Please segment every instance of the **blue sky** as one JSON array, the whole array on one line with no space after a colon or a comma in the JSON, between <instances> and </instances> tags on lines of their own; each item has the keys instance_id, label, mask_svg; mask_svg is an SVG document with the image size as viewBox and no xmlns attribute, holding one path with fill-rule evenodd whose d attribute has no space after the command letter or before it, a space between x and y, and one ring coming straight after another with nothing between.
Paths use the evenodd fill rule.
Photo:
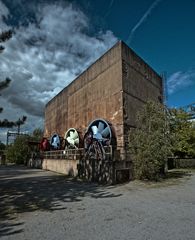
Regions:
<instances>
[{"instance_id":1,"label":"blue sky","mask_svg":"<svg viewBox=\"0 0 195 240\"><path fill-rule=\"evenodd\" d=\"M97 0L89 2L93 2L90 12L94 14L93 20L97 22L97 27L113 30L114 35L126 42L131 34L132 30L144 15L150 8L152 4L156 3L155 7L150 12L133 34L131 41L127 44L160 74L164 72L167 78L168 106L181 106L195 102L195 1L193 0L180 1L174 0L163 0L159 1L145 0L129 1L131 0L121 0L105 1Z\"/></svg>"},{"instance_id":2,"label":"blue sky","mask_svg":"<svg viewBox=\"0 0 195 240\"><path fill-rule=\"evenodd\" d=\"M14 121L23 115L27 115L27 121L22 130L28 132L44 124L44 107L46 103L73 80L77 76L106 51L115 44L117 40L122 40L126 43L155 70L160 74L165 73L167 86L167 102L169 106L174 107L185 106L195 101L195 0L124 0L33 0L29 1L17 0L0 0L0 31L8 29L14 29L14 36L5 44L5 50L0 56L0 81L9 76L12 80L9 88L5 89L0 98L0 106L6 106L0 117Z\"/></svg>"}]
</instances>

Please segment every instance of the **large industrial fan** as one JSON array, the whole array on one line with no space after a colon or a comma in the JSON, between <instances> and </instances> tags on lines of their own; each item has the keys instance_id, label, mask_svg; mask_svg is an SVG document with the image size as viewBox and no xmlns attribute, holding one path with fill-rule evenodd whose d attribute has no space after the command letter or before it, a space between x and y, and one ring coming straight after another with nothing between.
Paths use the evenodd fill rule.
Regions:
<instances>
[{"instance_id":1,"label":"large industrial fan","mask_svg":"<svg viewBox=\"0 0 195 240\"><path fill-rule=\"evenodd\" d=\"M58 134L53 134L53 135L50 140L50 144L53 150L57 150L60 149L60 138Z\"/></svg>"},{"instance_id":2,"label":"large industrial fan","mask_svg":"<svg viewBox=\"0 0 195 240\"><path fill-rule=\"evenodd\" d=\"M106 156L105 147L111 145L112 138L112 134L111 125L106 121L102 119L97 119L93 121L92 121L88 127L87 131L84 137L85 159L86 158L100 160L105 160Z\"/></svg>"},{"instance_id":3,"label":"large industrial fan","mask_svg":"<svg viewBox=\"0 0 195 240\"><path fill-rule=\"evenodd\" d=\"M43 151L49 151L50 149L50 144L47 138L43 137L40 143L40 150Z\"/></svg>"},{"instance_id":4,"label":"large industrial fan","mask_svg":"<svg viewBox=\"0 0 195 240\"><path fill-rule=\"evenodd\" d=\"M66 147L70 148L77 149L79 148L80 138L79 139L79 134L76 129L72 128L71 128L65 133L65 137L64 137L66 141Z\"/></svg>"},{"instance_id":5,"label":"large industrial fan","mask_svg":"<svg viewBox=\"0 0 195 240\"><path fill-rule=\"evenodd\" d=\"M97 119L93 121L92 121L88 127L86 135L87 136L102 142L103 145L110 145L111 143L112 138L112 134L111 125L106 121L102 119Z\"/></svg>"},{"instance_id":6,"label":"large industrial fan","mask_svg":"<svg viewBox=\"0 0 195 240\"><path fill-rule=\"evenodd\" d=\"M113 143L114 143L113 139L115 139L114 136L111 124L106 121L103 119L96 119L90 123L85 134L84 139L84 144L85 154L80 164L80 173L93 181L103 181L107 178L109 174L108 173L109 169L107 160L110 160L111 158Z\"/></svg>"}]
</instances>

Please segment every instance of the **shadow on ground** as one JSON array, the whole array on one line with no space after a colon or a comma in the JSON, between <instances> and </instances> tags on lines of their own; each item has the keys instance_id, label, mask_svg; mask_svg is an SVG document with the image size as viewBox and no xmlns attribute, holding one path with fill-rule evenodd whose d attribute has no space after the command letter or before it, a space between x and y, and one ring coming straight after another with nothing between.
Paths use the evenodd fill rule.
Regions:
<instances>
[{"instance_id":1,"label":"shadow on ground","mask_svg":"<svg viewBox=\"0 0 195 240\"><path fill-rule=\"evenodd\" d=\"M38 170L33 170L22 167L11 166L13 167L0 167L0 236L10 235L22 232L24 223L20 222L17 222L17 213L32 212L37 210L48 211L54 211L64 209L66 208L62 202L77 202L82 201L83 198L87 196L93 198L109 198L118 197L122 194L114 194L109 192L109 187L105 187L95 184L77 181L66 177L62 175L53 174Z\"/></svg>"},{"instance_id":2,"label":"shadow on ground","mask_svg":"<svg viewBox=\"0 0 195 240\"><path fill-rule=\"evenodd\" d=\"M186 170L174 170L176 169L168 171L168 173L166 175L165 179L179 179L185 177L189 177L193 174Z\"/></svg>"}]
</instances>

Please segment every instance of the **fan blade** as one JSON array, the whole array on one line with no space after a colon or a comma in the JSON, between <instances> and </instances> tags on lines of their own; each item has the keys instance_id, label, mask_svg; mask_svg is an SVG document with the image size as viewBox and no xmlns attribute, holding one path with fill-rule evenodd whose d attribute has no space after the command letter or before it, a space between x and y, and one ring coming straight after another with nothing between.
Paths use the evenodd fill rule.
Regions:
<instances>
[{"instance_id":1,"label":"fan blade","mask_svg":"<svg viewBox=\"0 0 195 240\"><path fill-rule=\"evenodd\" d=\"M72 140L73 138L74 132L72 131L69 132L69 136Z\"/></svg>"},{"instance_id":2,"label":"fan blade","mask_svg":"<svg viewBox=\"0 0 195 240\"><path fill-rule=\"evenodd\" d=\"M99 122L98 127L98 132L102 133L100 132L102 132L104 128L104 124L101 122Z\"/></svg>"},{"instance_id":3,"label":"fan blade","mask_svg":"<svg viewBox=\"0 0 195 240\"><path fill-rule=\"evenodd\" d=\"M103 137L105 137L106 138L110 133L108 125L101 133Z\"/></svg>"},{"instance_id":4,"label":"fan blade","mask_svg":"<svg viewBox=\"0 0 195 240\"><path fill-rule=\"evenodd\" d=\"M91 128L94 135L96 135L98 133L98 129L97 126L92 126Z\"/></svg>"},{"instance_id":5,"label":"fan blade","mask_svg":"<svg viewBox=\"0 0 195 240\"><path fill-rule=\"evenodd\" d=\"M74 145L79 145L79 138L75 138L77 139L74 139Z\"/></svg>"},{"instance_id":6,"label":"fan blade","mask_svg":"<svg viewBox=\"0 0 195 240\"><path fill-rule=\"evenodd\" d=\"M74 141L71 137L67 137L67 140L69 144L74 145Z\"/></svg>"},{"instance_id":7,"label":"fan blade","mask_svg":"<svg viewBox=\"0 0 195 240\"><path fill-rule=\"evenodd\" d=\"M70 137L74 140L77 138L78 138L78 134L77 131L75 131L71 133Z\"/></svg>"}]
</instances>

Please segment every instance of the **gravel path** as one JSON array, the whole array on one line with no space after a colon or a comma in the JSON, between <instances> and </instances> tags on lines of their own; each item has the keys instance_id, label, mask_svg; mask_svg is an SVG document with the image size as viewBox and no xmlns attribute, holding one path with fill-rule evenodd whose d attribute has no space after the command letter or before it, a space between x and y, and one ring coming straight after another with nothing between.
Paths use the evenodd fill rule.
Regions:
<instances>
[{"instance_id":1,"label":"gravel path","mask_svg":"<svg viewBox=\"0 0 195 240\"><path fill-rule=\"evenodd\" d=\"M35 240L39 239L76 240L112 240L117 239L128 240L132 239L141 240L195 240L195 171L183 176L177 172L174 178L162 183L154 184L136 182L136 181L121 185L111 186L102 186L72 180L55 173L21 167L0 167L0 237L2 240L13 239L26 239Z\"/></svg>"}]
</instances>

